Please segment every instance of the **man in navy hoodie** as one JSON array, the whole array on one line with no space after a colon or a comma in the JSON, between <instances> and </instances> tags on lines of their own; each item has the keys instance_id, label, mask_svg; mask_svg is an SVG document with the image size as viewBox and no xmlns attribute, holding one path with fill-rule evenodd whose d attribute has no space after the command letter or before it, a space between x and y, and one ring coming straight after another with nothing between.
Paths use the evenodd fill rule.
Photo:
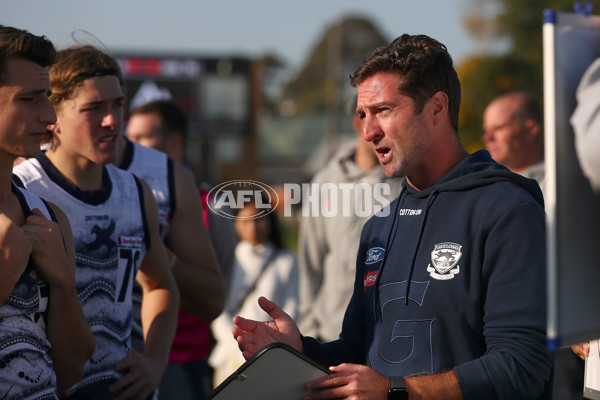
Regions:
<instances>
[{"instance_id":1,"label":"man in navy hoodie","mask_svg":"<svg viewBox=\"0 0 600 400\"><path fill-rule=\"evenodd\" d=\"M387 176L406 176L400 196L390 204L390 214L373 216L363 227L357 258L354 290L338 340L322 344L309 337L303 337L291 319L269 300L260 297L259 304L274 319L266 323L235 317L234 334L246 359L270 342L284 342L329 366L333 374L306 383L310 392L304 399L346 398L391 399L507 399L550 399L553 359L546 346L545 242L543 197L535 181L517 175L495 162L485 150L468 155L457 136L460 99L460 84L445 45L424 35L403 35L386 47L375 50L354 73L350 82L359 88L357 110L364 121L364 138L372 144Z\"/></svg>"}]
</instances>

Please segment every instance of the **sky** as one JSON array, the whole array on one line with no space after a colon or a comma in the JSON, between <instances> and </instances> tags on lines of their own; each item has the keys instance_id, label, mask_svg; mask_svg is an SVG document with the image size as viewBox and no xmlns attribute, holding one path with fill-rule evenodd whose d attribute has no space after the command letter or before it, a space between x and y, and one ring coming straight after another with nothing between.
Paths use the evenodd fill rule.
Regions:
<instances>
[{"instance_id":1,"label":"sky","mask_svg":"<svg viewBox=\"0 0 600 400\"><path fill-rule=\"evenodd\" d=\"M456 64L476 52L478 44L463 28L462 18L474 0L431 0L427 1L405 0L222 0L211 2L200 0L97 0L2 0L0 7L0 23L28 30L32 33L49 37L59 49L75 44L71 37L72 33L81 30L89 32L111 51L130 51L138 53L178 54L208 56L234 55L253 58L269 52L275 54L292 69L299 69L327 28L348 15L359 15L367 18L379 26L380 32L390 40L404 33L429 35L445 43ZM90 38L84 34L77 37Z\"/></svg>"}]
</instances>

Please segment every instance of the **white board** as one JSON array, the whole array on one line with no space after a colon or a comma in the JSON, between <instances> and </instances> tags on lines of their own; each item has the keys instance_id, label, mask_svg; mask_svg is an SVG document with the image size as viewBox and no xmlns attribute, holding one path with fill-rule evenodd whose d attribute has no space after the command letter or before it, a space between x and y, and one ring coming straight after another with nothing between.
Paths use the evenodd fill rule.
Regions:
<instances>
[{"instance_id":1,"label":"white board","mask_svg":"<svg viewBox=\"0 0 600 400\"><path fill-rule=\"evenodd\" d=\"M569 120L576 106L575 91L585 70L600 54L600 15L587 16L574 13L565 13L548 10L544 13L543 36L544 79L544 115L546 174L547 247L548 265L548 336L550 349L554 349L600 337L600 198L595 195L580 168L575 151L573 130Z\"/></svg>"}]
</instances>

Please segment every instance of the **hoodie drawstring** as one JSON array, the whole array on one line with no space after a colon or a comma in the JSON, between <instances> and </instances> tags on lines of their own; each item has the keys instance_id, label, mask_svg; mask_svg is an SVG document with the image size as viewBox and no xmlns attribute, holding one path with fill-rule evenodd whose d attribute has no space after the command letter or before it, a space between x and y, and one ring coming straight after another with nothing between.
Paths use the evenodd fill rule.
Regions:
<instances>
[{"instance_id":1,"label":"hoodie drawstring","mask_svg":"<svg viewBox=\"0 0 600 400\"><path fill-rule=\"evenodd\" d=\"M429 210L438 193L437 188L433 188L431 192L428 197L428 201L419 231L419 233L411 261L409 273L406 287L405 300L405 305L409 304L408 303L408 299L412 277L414 271L416 258L423 235L426 222L429 212Z\"/></svg>"},{"instance_id":2,"label":"hoodie drawstring","mask_svg":"<svg viewBox=\"0 0 600 400\"><path fill-rule=\"evenodd\" d=\"M400 196L394 208L393 215L392 223L386 240L384 256L383 257L381 266L380 271L377 276L375 284L377 288L379 285L379 281L382 275L388 255L390 251L390 245L395 237L397 230L396 223L400 208L401 204L404 204L404 199L406 195L406 190L403 189L400 194ZM376 290L375 301L373 305L375 311L380 309L379 300L379 292Z\"/></svg>"},{"instance_id":3,"label":"hoodie drawstring","mask_svg":"<svg viewBox=\"0 0 600 400\"><path fill-rule=\"evenodd\" d=\"M423 219L421 223L417 240L411 261L404 299L405 305L407 305L408 301L412 277L414 271L416 258L423 234L430 207L439 193L437 188L433 188L428 197L428 200ZM397 232L397 224L396 224L400 208L404 201L407 194L407 190L402 190L398 201L394 210L394 214L392 224L390 228L386 242L385 251L380 272L377 277L376 286L379 287L379 281L383 273L387 257L391 250L390 247L394 240ZM379 292L377 292L374 306L379 310Z\"/></svg>"}]
</instances>

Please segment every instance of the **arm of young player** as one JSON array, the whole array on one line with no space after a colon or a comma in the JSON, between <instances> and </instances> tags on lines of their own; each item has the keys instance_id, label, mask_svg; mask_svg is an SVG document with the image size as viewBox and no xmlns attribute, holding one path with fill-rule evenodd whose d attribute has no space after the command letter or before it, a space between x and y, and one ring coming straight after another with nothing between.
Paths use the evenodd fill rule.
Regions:
<instances>
[{"instance_id":1,"label":"arm of young player","mask_svg":"<svg viewBox=\"0 0 600 400\"><path fill-rule=\"evenodd\" d=\"M16 284L26 268L32 248L28 241L25 240L25 235L23 229L17 226L7 215L0 213L0 262L2 266L0 269L0 305L4 302L12 292Z\"/></svg>"},{"instance_id":2,"label":"arm of young player","mask_svg":"<svg viewBox=\"0 0 600 400\"><path fill-rule=\"evenodd\" d=\"M52 346L50 351L57 379L58 391L66 395L66 390L80 380L83 376L85 363L93 354L95 347L94 339L78 298L75 283L75 252L70 224L64 212L54 205L50 205L59 223L49 220L37 209L33 209L33 215L28 217L23 227L26 236L33 246L32 257L36 269L41 277L49 286L49 294L47 314L47 336Z\"/></svg>"},{"instance_id":3,"label":"arm of young player","mask_svg":"<svg viewBox=\"0 0 600 400\"><path fill-rule=\"evenodd\" d=\"M128 357L118 362L115 367L116 371L122 373L122 377L109 388L115 393L124 390L114 400L125 400L137 394L137 398L147 398L150 394L159 384L168 362L168 357L175 333L179 306L179 293L174 278L168 266L166 250L159 236L158 208L154 196L146 182L141 181L144 191L144 201L150 237L150 247L143 260L136 277L143 290L141 317L145 341L144 350L142 354L132 349Z\"/></svg>"},{"instance_id":4,"label":"arm of young player","mask_svg":"<svg viewBox=\"0 0 600 400\"><path fill-rule=\"evenodd\" d=\"M219 268L217 259L204 223L202 213L202 204L198 189L190 173L179 165L175 165L176 209L171 221L167 239L168 247L176 256L176 261L172 270L180 292L182 308L200 318L208 322L212 321L223 311L226 295L225 283Z\"/></svg>"}]
</instances>

